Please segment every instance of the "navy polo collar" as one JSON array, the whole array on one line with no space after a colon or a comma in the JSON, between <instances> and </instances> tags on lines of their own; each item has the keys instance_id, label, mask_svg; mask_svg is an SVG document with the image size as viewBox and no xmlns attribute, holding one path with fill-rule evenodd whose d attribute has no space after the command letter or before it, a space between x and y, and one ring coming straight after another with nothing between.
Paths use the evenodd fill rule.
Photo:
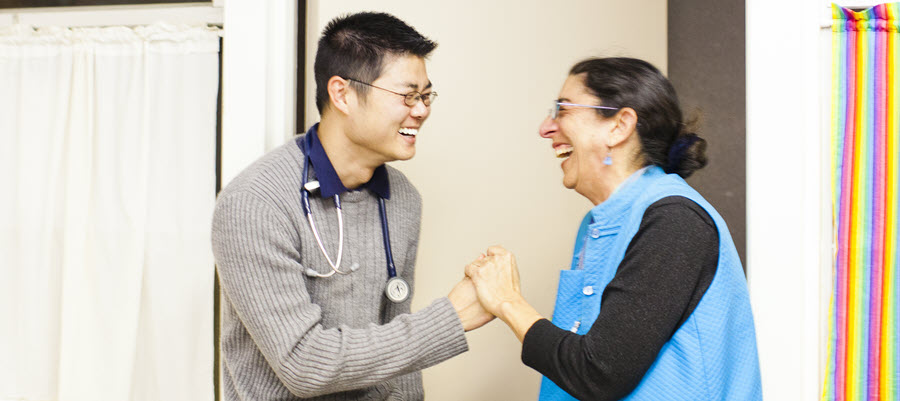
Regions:
<instances>
[{"instance_id":1,"label":"navy polo collar","mask_svg":"<svg viewBox=\"0 0 900 401\"><path fill-rule=\"evenodd\" d=\"M335 195L339 195L349 191L342 183L334 168L317 135L318 122L308 130L304 139L305 143L305 149L308 149L308 154L320 185L320 193L322 197L331 197ZM367 182L360 186L359 190L366 189L370 190L379 196L385 199L389 199L390 195L389 183L387 170L385 164L375 168L372 178Z\"/></svg>"}]
</instances>

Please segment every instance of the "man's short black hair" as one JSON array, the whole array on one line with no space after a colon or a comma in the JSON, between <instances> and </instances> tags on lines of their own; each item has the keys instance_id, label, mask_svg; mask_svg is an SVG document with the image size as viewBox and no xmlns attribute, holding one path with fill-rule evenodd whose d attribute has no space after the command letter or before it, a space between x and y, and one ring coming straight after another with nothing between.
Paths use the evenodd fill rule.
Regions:
<instances>
[{"instance_id":1,"label":"man's short black hair","mask_svg":"<svg viewBox=\"0 0 900 401\"><path fill-rule=\"evenodd\" d=\"M382 75L385 56L395 56L412 55L424 58L433 51L437 44L418 33L415 29L392 15L384 13L363 12L342 16L334 19L326 26L320 39L314 65L314 70L316 85L316 106L321 114L328 103L327 82L333 75L370 83ZM355 89L364 97L368 92L368 86L356 84Z\"/></svg>"}]
</instances>

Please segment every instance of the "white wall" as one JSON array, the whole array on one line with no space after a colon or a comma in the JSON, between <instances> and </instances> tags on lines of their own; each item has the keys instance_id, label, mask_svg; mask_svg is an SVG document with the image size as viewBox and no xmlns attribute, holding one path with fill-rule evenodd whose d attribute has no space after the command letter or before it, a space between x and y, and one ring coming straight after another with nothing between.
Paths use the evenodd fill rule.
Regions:
<instances>
[{"instance_id":1,"label":"white wall","mask_svg":"<svg viewBox=\"0 0 900 401\"><path fill-rule=\"evenodd\" d=\"M537 135L537 127L557 94L572 64L588 56L625 55L644 58L666 71L666 0L624 2L608 0L562 1L480 1L424 2L417 0L393 0L374 3L363 0L328 1L314 0L308 2L307 125L316 121L312 69L316 42L325 23L342 13L368 10L385 11L396 15L439 44L428 64L429 75L440 95L432 107L432 114L418 137L417 155L412 161L392 164L405 172L422 193L424 204L423 228L418 261L414 310L445 294L463 275L463 266L492 244L503 244L518 255L525 296L548 318L552 312L559 270L568 266L578 223L591 204L561 186L561 171L548 142ZM498 321L468 335L470 352L423 372L428 400L535 400L540 376L520 362L520 344L502 322Z\"/></svg>"},{"instance_id":2,"label":"white wall","mask_svg":"<svg viewBox=\"0 0 900 401\"><path fill-rule=\"evenodd\" d=\"M297 12L295 0L268 0L261 2L254 0L228 0L224 10L224 27L222 82L222 151L221 182L223 187L247 166L267 151L282 144L290 137L296 133L294 112L296 103L296 20Z\"/></svg>"},{"instance_id":3,"label":"white wall","mask_svg":"<svg viewBox=\"0 0 900 401\"><path fill-rule=\"evenodd\" d=\"M830 76L830 35L820 28L826 5L823 1L785 2L774 0L755 0L746 4L747 40L747 202L748 277L756 324L765 400L815 400L820 394L823 376L827 311L831 286L831 223L827 155L828 134L826 121L828 95L826 78ZM774 23L772 10L778 10L777 16L790 16L790 24Z\"/></svg>"},{"instance_id":4,"label":"white wall","mask_svg":"<svg viewBox=\"0 0 900 401\"><path fill-rule=\"evenodd\" d=\"M666 2L662 0L616 1L506 2L463 1L426 4L420 1L392 0L373 6L362 0L308 1L307 125L315 121L312 69L315 41L324 24L339 13L372 9L388 11L402 18L441 44L429 63L430 75L441 95L420 137L419 154L413 161L394 164L406 172L422 191L425 206L415 308L446 292L461 275L461 267L489 244L500 243L518 253L526 296L548 317L551 312L558 270L568 264L575 226L589 204L561 186L559 168L546 142L537 137L536 128L573 62L591 55L627 55L645 58L666 71ZM813 400L821 389L825 316L831 285L829 191L827 185L822 100L828 65L827 34L819 30L828 1L783 2L772 0L747 1L747 102L748 268L767 400ZM266 11L250 0L228 0L225 15L224 182L292 131L290 65L292 42L287 20L295 15L288 0L268 1ZM537 375L519 363L519 345L499 321L469 335L471 352L425 372L428 399L532 399L537 392ZM147 24L161 19L170 22L222 22L222 11L199 8L159 14L151 9L121 12L112 7L109 12L0 14L0 26L20 22L38 25ZM772 9L792 17L792 23L772 28ZM847 0L844 5L867 6L878 2Z\"/></svg>"},{"instance_id":5,"label":"white wall","mask_svg":"<svg viewBox=\"0 0 900 401\"><path fill-rule=\"evenodd\" d=\"M658 0L635 1L483 2L469 0L436 4L403 0L382 1L376 7L362 0L308 1L307 125L315 121L312 74L314 43L325 22L343 12L377 9L398 15L440 44L429 65L430 75L441 95L420 138L419 153L415 160L395 165L405 171L420 189L426 202L415 308L446 292L461 275L461 267L488 244L505 244L519 255L525 293L541 312L550 316L558 269L567 265L576 223L589 204L561 186L559 168L546 142L537 137L536 128L573 62L590 55L627 55L645 58L666 71L666 1ZM772 0L747 1L747 102L748 268L767 400L811 400L817 398L822 379L824 315L830 293L830 221L823 119L824 79L828 74L827 34L819 30L828 0L785 2ZM293 14L288 0L266 1L268 9L259 11L256 0L228 0L224 18L226 22L225 60L224 183L281 138L292 133L291 95L272 86L289 88L291 51L290 28L283 24ZM537 375L519 363L519 345L500 321L469 335L471 352L425 372L428 399L532 399L537 392ZM222 22L222 11L195 9L160 14L148 9L121 13L112 6L112 12L29 14L0 13L0 25L22 22L37 25L72 25L145 24L160 20L172 22ZM793 20L772 30L772 9ZM847 0L844 5L865 6L879 2ZM252 57L275 59L259 65Z\"/></svg>"}]
</instances>

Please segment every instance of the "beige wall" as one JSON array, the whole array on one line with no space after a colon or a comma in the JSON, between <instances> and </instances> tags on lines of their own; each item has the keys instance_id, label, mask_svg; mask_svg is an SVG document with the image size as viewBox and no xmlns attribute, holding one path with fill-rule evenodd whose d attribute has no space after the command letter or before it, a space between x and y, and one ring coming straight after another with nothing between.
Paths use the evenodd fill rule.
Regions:
<instances>
[{"instance_id":1,"label":"beige wall","mask_svg":"<svg viewBox=\"0 0 900 401\"><path fill-rule=\"evenodd\" d=\"M552 313L559 270L569 265L576 227L591 205L577 194L562 187L559 161L554 158L549 141L538 137L537 129L573 63L585 57L621 55L642 58L667 71L666 0L503 1L475 0L442 1L402 0L379 1L353 0L333 1L309 0L307 20L307 126L316 120L312 74L315 42L329 19L346 12L371 10L391 12L440 44L427 65L430 77L440 95L418 139L418 151L414 160L392 164L406 173L423 194L424 210L413 310L418 309L446 293L463 275L463 266L492 244L501 244L517 254L525 297L548 319ZM535 400L541 376L520 362L520 344L505 325L499 320L467 335L471 351L424 372L427 400Z\"/></svg>"}]
</instances>

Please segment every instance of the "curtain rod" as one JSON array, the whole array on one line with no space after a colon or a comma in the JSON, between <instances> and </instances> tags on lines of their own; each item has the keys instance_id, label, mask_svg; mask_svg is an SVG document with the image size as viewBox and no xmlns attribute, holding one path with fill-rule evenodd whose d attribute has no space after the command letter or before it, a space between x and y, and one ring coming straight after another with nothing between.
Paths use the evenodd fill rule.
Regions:
<instances>
[{"instance_id":1,"label":"curtain rod","mask_svg":"<svg viewBox=\"0 0 900 401\"><path fill-rule=\"evenodd\" d=\"M131 26L148 25L160 22L176 24L201 24L223 26L223 8L205 3L185 3L166 5L93 6L19 9L12 9L0 10L0 25L21 24L36 27L56 26L73 27Z\"/></svg>"}]
</instances>

